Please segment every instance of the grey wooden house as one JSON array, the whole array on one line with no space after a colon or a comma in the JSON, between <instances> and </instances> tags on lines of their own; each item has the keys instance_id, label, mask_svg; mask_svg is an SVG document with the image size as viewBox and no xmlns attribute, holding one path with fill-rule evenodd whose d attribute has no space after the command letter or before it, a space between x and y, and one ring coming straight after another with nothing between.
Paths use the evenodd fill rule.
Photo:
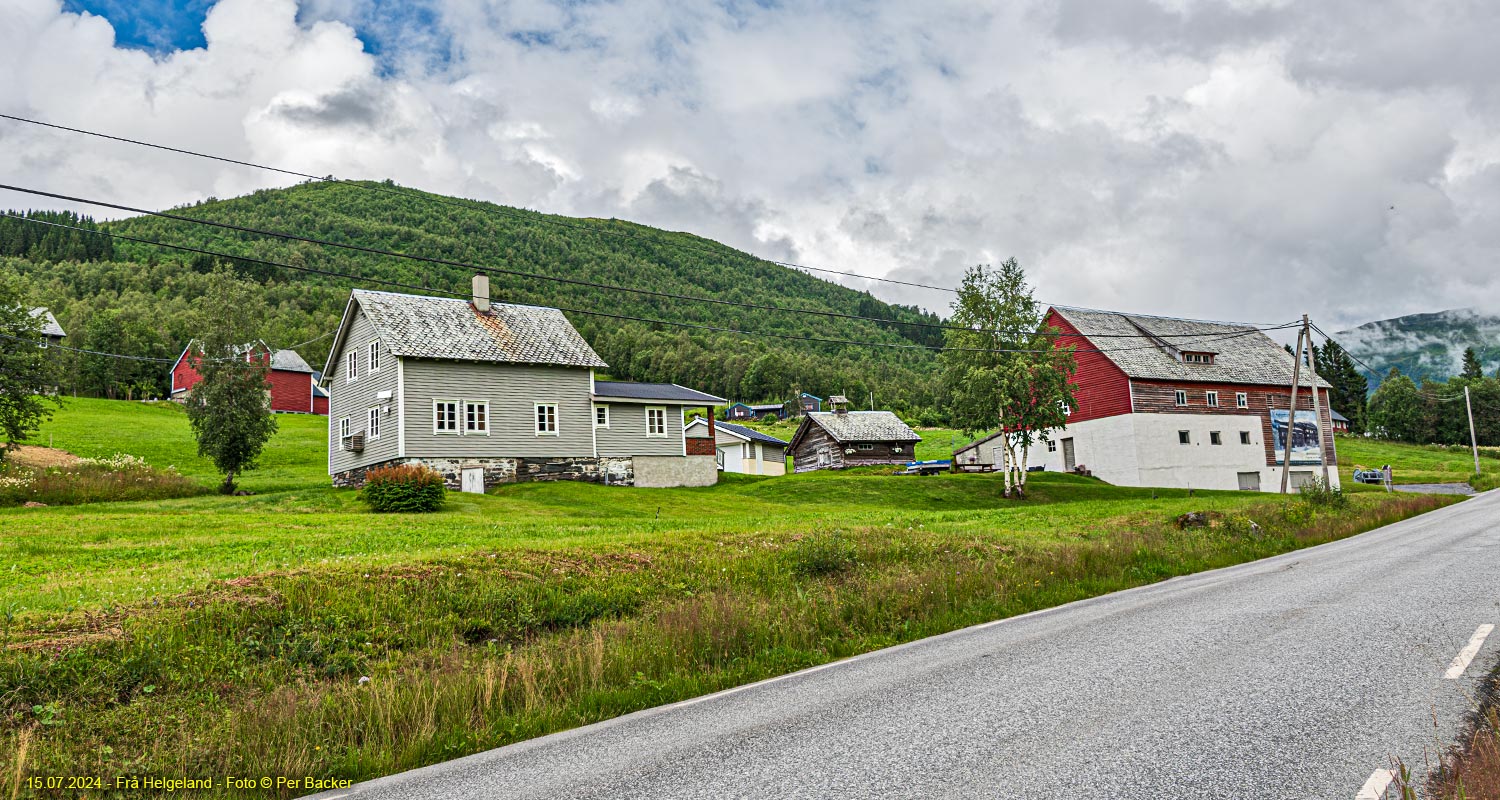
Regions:
<instances>
[{"instance_id":1,"label":"grey wooden house","mask_svg":"<svg viewBox=\"0 0 1500 800\"><path fill-rule=\"evenodd\" d=\"M813 412L807 413L790 441L794 472L854 467L904 464L914 459L914 447L922 438L893 413L886 411L846 411L841 403L833 412Z\"/></svg>"},{"instance_id":2,"label":"grey wooden house","mask_svg":"<svg viewBox=\"0 0 1500 800\"><path fill-rule=\"evenodd\" d=\"M713 484L717 479L713 432L693 436L684 431L684 410L702 408L710 419L724 399L676 385L595 380L594 370L607 366L558 309L490 302L487 278L476 276L472 301L361 290L352 291L321 379L329 395L329 472L336 486L361 485L369 468L394 464L423 464L442 473L451 486L473 492L495 484L532 480L580 480L613 484L658 487Z\"/></svg>"}]
</instances>

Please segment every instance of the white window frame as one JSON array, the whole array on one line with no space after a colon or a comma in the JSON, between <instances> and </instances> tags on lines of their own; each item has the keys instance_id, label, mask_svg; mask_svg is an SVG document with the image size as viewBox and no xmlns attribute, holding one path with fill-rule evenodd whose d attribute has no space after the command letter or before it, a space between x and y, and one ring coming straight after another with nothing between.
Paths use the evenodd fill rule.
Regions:
<instances>
[{"instance_id":1,"label":"white window frame","mask_svg":"<svg viewBox=\"0 0 1500 800\"><path fill-rule=\"evenodd\" d=\"M536 436L560 436L560 422L558 412L558 405L554 403L534 403L533 423ZM543 428L542 409L550 409L550 430Z\"/></svg>"},{"instance_id":2,"label":"white window frame","mask_svg":"<svg viewBox=\"0 0 1500 800\"><path fill-rule=\"evenodd\" d=\"M461 405L462 418L460 423L462 435L479 435L488 436L490 432L490 404L488 400L478 400L464 399ZM483 427L470 427L470 410L475 407L483 407Z\"/></svg>"},{"instance_id":3,"label":"white window frame","mask_svg":"<svg viewBox=\"0 0 1500 800\"><path fill-rule=\"evenodd\" d=\"M607 404L597 404L593 405L594 423L595 428L602 428L606 429L610 428L610 406ZM601 422L601 412L603 412Z\"/></svg>"},{"instance_id":4,"label":"white window frame","mask_svg":"<svg viewBox=\"0 0 1500 800\"><path fill-rule=\"evenodd\" d=\"M1217 408L1219 404L1218 401L1218 392L1215 390L1206 391L1206 406Z\"/></svg>"},{"instance_id":5,"label":"white window frame","mask_svg":"<svg viewBox=\"0 0 1500 800\"><path fill-rule=\"evenodd\" d=\"M858 443L855 448L859 451L872 451L875 449L875 445L872 443Z\"/></svg>"},{"instance_id":6,"label":"white window frame","mask_svg":"<svg viewBox=\"0 0 1500 800\"><path fill-rule=\"evenodd\" d=\"M346 416L339 420L339 439L347 439L350 435L350 428L351 418Z\"/></svg>"},{"instance_id":7,"label":"white window frame","mask_svg":"<svg viewBox=\"0 0 1500 800\"><path fill-rule=\"evenodd\" d=\"M1222 446L1222 433L1219 431L1210 431L1210 444L1214 446Z\"/></svg>"},{"instance_id":8,"label":"white window frame","mask_svg":"<svg viewBox=\"0 0 1500 800\"><path fill-rule=\"evenodd\" d=\"M646 438L669 438L669 426L667 420L667 408L664 406L647 406L645 409L646 425ZM661 428L660 432L653 432L653 412L660 413Z\"/></svg>"},{"instance_id":9,"label":"white window frame","mask_svg":"<svg viewBox=\"0 0 1500 800\"><path fill-rule=\"evenodd\" d=\"M1187 394L1186 390L1175 390L1174 398L1176 407L1185 407L1187 404Z\"/></svg>"},{"instance_id":10,"label":"white window frame","mask_svg":"<svg viewBox=\"0 0 1500 800\"><path fill-rule=\"evenodd\" d=\"M1239 409L1248 409L1248 394L1244 392L1236 392L1236 407Z\"/></svg>"},{"instance_id":11,"label":"white window frame","mask_svg":"<svg viewBox=\"0 0 1500 800\"><path fill-rule=\"evenodd\" d=\"M462 404L460 400L448 398L434 398L432 402L432 422L434 435L461 435L460 415ZM447 418L450 427L439 427L439 406L449 406Z\"/></svg>"},{"instance_id":12,"label":"white window frame","mask_svg":"<svg viewBox=\"0 0 1500 800\"><path fill-rule=\"evenodd\" d=\"M377 405L367 408L367 417L366 436L368 440L380 439L380 409Z\"/></svg>"},{"instance_id":13,"label":"white window frame","mask_svg":"<svg viewBox=\"0 0 1500 800\"><path fill-rule=\"evenodd\" d=\"M1179 430L1178 435L1179 445L1191 445L1191 436L1190 431L1184 430Z\"/></svg>"},{"instance_id":14,"label":"white window frame","mask_svg":"<svg viewBox=\"0 0 1500 800\"><path fill-rule=\"evenodd\" d=\"M354 383L358 376L358 370L359 356L358 347L353 347L346 354L346 383Z\"/></svg>"},{"instance_id":15,"label":"white window frame","mask_svg":"<svg viewBox=\"0 0 1500 800\"><path fill-rule=\"evenodd\" d=\"M381 342L377 339L369 342L368 345L367 365L369 373L377 373L380 369L380 353L379 346Z\"/></svg>"}]
</instances>

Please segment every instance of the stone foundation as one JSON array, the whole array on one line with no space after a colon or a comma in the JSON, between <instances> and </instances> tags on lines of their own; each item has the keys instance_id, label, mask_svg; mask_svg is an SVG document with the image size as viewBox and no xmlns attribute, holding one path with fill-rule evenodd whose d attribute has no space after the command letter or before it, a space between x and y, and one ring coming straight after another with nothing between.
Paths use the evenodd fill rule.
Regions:
<instances>
[{"instance_id":1,"label":"stone foundation","mask_svg":"<svg viewBox=\"0 0 1500 800\"><path fill-rule=\"evenodd\" d=\"M461 490L461 475L464 468L483 467L485 487L521 482L569 480L615 485L635 485L634 459L628 457L580 458L486 458L468 459L416 458L395 459L338 473L331 476L334 487L363 487L366 473L371 469L399 465L420 465L441 473L449 490Z\"/></svg>"}]
</instances>

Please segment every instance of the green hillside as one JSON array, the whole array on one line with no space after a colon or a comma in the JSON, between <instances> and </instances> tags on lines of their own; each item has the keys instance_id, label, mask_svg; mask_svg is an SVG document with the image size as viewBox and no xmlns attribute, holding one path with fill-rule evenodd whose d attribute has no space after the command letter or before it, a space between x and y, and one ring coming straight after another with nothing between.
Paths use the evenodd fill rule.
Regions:
<instances>
[{"instance_id":1,"label":"green hillside","mask_svg":"<svg viewBox=\"0 0 1500 800\"><path fill-rule=\"evenodd\" d=\"M732 301L931 324L939 318L915 308L888 305L864 293L755 258L709 240L614 220L568 218L426 194L384 184L311 183L178 209L186 216L489 267L494 299L750 331L750 336L570 313L571 319L622 379L678 381L737 400L781 400L800 390L861 396L873 391L880 405L935 421L934 358L928 351L804 341L795 337L879 342L892 345L939 344L942 331L918 326L777 312L667 299L502 274L500 269ZM90 244L86 233L36 235L37 225L0 219L0 268L20 272L32 282L38 303L53 308L75 345L150 356L174 356L193 334L189 314L215 259L119 240L110 248ZM148 217L101 224L100 228L135 237L360 276L366 288L381 288L378 279L451 292L467 292L471 270L232 232L200 225ZM355 282L235 260L231 265L243 279L258 284L273 310L262 334L274 346L286 348L330 333ZM112 368L118 396L166 370L125 364ZM105 379L75 364L71 380L83 393L106 394ZM301 350L316 365L325 355L326 338Z\"/></svg>"},{"instance_id":2,"label":"green hillside","mask_svg":"<svg viewBox=\"0 0 1500 800\"><path fill-rule=\"evenodd\" d=\"M1393 366L1420 384L1423 380L1444 381L1459 374L1464 349L1473 347L1487 375L1493 375L1500 366L1500 317L1484 314L1472 309L1453 309L1439 312L1415 314L1369 323L1335 334L1350 353L1364 361L1376 371L1376 380L1371 381L1370 391Z\"/></svg>"}]
</instances>

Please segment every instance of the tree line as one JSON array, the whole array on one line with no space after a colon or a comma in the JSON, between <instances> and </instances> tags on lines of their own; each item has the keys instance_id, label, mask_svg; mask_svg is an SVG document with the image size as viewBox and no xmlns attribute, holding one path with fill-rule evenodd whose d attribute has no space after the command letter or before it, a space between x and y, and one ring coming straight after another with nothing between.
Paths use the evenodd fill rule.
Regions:
<instances>
[{"instance_id":1,"label":"tree line","mask_svg":"<svg viewBox=\"0 0 1500 800\"><path fill-rule=\"evenodd\" d=\"M1466 387L1472 405L1475 437L1479 446L1500 446L1500 370L1487 377L1472 346L1464 353L1461 373L1448 381L1424 380L1420 385L1393 367L1369 399L1368 414L1368 429L1374 436L1422 444L1466 445L1470 443L1469 417L1465 399Z\"/></svg>"}]
</instances>

